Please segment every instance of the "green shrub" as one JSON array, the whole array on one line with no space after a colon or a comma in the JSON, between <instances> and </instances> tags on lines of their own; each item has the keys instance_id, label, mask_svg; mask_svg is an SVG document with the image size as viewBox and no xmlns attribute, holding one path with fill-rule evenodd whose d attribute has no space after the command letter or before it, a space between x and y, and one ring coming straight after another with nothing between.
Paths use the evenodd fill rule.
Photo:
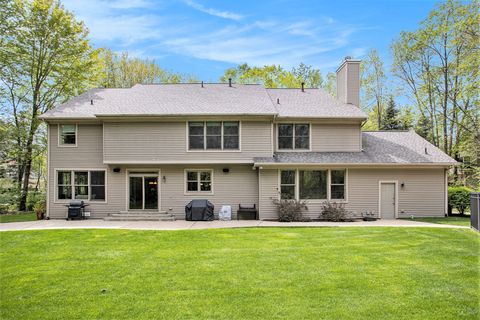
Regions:
<instances>
[{"instance_id":1,"label":"green shrub","mask_svg":"<svg viewBox=\"0 0 480 320\"><path fill-rule=\"evenodd\" d=\"M305 201L299 200L289 200L283 199L279 200L274 198L273 202L277 208L278 219L280 222L284 222L303 221L303 211L308 209Z\"/></svg>"},{"instance_id":2,"label":"green shrub","mask_svg":"<svg viewBox=\"0 0 480 320\"><path fill-rule=\"evenodd\" d=\"M32 211L34 207L38 202L47 200L46 199L46 195L44 192L30 191L27 196L26 209L28 211Z\"/></svg>"},{"instance_id":3,"label":"green shrub","mask_svg":"<svg viewBox=\"0 0 480 320\"><path fill-rule=\"evenodd\" d=\"M458 186L454 186L456 187L449 187L448 190L448 204L450 208L454 208L458 210L462 216L465 212L465 209L469 208L470 202L470 193L474 191L473 190L468 188L469 187Z\"/></svg>"},{"instance_id":4,"label":"green shrub","mask_svg":"<svg viewBox=\"0 0 480 320\"><path fill-rule=\"evenodd\" d=\"M340 203L332 202L325 202L322 207L322 211L319 218L323 220L325 220L335 222L348 221L352 221L351 214L350 212L345 209L344 204Z\"/></svg>"},{"instance_id":5,"label":"green shrub","mask_svg":"<svg viewBox=\"0 0 480 320\"><path fill-rule=\"evenodd\" d=\"M12 179L2 178L0 181L0 213L10 213L16 211L17 206L19 198L19 194L17 190L14 182Z\"/></svg>"}]
</instances>

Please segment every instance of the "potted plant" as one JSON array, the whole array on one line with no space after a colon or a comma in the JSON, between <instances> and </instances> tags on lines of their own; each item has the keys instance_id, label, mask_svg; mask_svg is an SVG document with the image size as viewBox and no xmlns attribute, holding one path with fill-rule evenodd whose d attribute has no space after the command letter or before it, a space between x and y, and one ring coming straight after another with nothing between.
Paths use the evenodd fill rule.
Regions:
<instances>
[{"instance_id":1,"label":"potted plant","mask_svg":"<svg viewBox=\"0 0 480 320\"><path fill-rule=\"evenodd\" d=\"M33 208L37 218L37 220L41 220L45 218L44 217L46 210L46 202L43 200L36 202Z\"/></svg>"}]
</instances>

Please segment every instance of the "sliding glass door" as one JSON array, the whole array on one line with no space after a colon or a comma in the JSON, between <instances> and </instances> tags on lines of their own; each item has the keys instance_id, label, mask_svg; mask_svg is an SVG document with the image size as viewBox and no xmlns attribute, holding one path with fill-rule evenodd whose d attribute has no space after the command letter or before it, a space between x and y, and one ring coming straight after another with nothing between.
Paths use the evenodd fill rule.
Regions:
<instances>
[{"instance_id":1,"label":"sliding glass door","mask_svg":"<svg viewBox=\"0 0 480 320\"><path fill-rule=\"evenodd\" d=\"M158 175L152 174L150 173L146 174L137 173L129 175L129 210L147 210L158 209Z\"/></svg>"}]
</instances>

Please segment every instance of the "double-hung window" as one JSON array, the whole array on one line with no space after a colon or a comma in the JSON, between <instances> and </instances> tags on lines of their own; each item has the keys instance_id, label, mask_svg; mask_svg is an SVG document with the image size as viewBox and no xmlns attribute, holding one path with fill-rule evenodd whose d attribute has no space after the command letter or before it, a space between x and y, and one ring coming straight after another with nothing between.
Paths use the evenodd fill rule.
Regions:
<instances>
[{"instance_id":1,"label":"double-hung window","mask_svg":"<svg viewBox=\"0 0 480 320\"><path fill-rule=\"evenodd\" d=\"M282 200L283 199L294 199L296 198L295 194L296 186L296 171L294 170L286 170L281 172L280 191Z\"/></svg>"},{"instance_id":2,"label":"double-hung window","mask_svg":"<svg viewBox=\"0 0 480 320\"><path fill-rule=\"evenodd\" d=\"M331 187L331 199L334 200L341 199L339 200L344 200L345 198L345 170L331 170L330 189Z\"/></svg>"},{"instance_id":3,"label":"double-hung window","mask_svg":"<svg viewBox=\"0 0 480 320\"><path fill-rule=\"evenodd\" d=\"M205 122L188 122L188 142L189 150L239 150L239 122L231 121L232 122L210 121Z\"/></svg>"},{"instance_id":4,"label":"double-hung window","mask_svg":"<svg viewBox=\"0 0 480 320\"><path fill-rule=\"evenodd\" d=\"M73 124L69 124L67 125L59 125L59 145L62 146L76 146L77 125Z\"/></svg>"},{"instance_id":5,"label":"double-hung window","mask_svg":"<svg viewBox=\"0 0 480 320\"><path fill-rule=\"evenodd\" d=\"M323 200L342 201L346 199L346 170L280 170L280 195L281 199L318 200Z\"/></svg>"},{"instance_id":6,"label":"double-hung window","mask_svg":"<svg viewBox=\"0 0 480 320\"><path fill-rule=\"evenodd\" d=\"M310 150L310 124L278 124L278 150Z\"/></svg>"},{"instance_id":7,"label":"double-hung window","mask_svg":"<svg viewBox=\"0 0 480 320\"><path fill-rule=\"evenodd\" d=\"M57 171L57 199L60 200L76 199L94 201L105 201L105 170L100 171L94 170L89 171L87 170L69 170L67 171Z\"/></svg>"},{"instance_id":8,"label":"double-hung window","mask_svg":"<svg viewBox=\"0 0 480 320\"><path fill-rule=\"evenodd\" d=\"M186 193L193 193L197 192L202 193L212 193L212 180L213 170L186 170Z\"/></svg>"}]
</instances>

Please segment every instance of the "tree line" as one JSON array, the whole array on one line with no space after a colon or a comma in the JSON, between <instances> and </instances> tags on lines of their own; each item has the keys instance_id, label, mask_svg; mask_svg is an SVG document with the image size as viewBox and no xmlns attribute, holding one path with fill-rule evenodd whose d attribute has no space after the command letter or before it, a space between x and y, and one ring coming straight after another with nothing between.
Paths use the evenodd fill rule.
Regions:
<instances>
[{"instance_id":1,"label":"tree line","mask_svg":"<svg viewBox=\"0 0 480 320\"><path fill-rule=\"evenodd\" d=\"M154 60L132 57L126 52L117 53L107 48L94 48L89 40L87 27L56 0L15 1L11 0L0 0L0 100L1 104L0 133L0 155L2 162L13 161L16 168L16 186L19 194L18 209L24 210L33 172L45 179L46 131L38 116L48 110L93 87L130 87L137 83L169 83L200 82L196 76L182 74L161 68ZM413 129L463 164L452 176L453 182L477 187L480 180L480 150L478 82L479 56L478 0L466 4L453 0L438 4L414 32L403 32L392 42L391 49L393 64L391 70L387 70L377 51L372 49L361 63L361 107L370 115L363 128L371 130ZM277 65L255 66L244 64L226 70L219 80L226 83L230 77L236 83L261 83L270 88L299 87L303 81L307 87L322 88L335 96L336 87L335 74L330 72L323 76L319 69L301 63L289 70ZM398 97L407 97L410 105L397 106ZM389 71L394 77L386 76Z\"/></svg>"}]
</instances>

